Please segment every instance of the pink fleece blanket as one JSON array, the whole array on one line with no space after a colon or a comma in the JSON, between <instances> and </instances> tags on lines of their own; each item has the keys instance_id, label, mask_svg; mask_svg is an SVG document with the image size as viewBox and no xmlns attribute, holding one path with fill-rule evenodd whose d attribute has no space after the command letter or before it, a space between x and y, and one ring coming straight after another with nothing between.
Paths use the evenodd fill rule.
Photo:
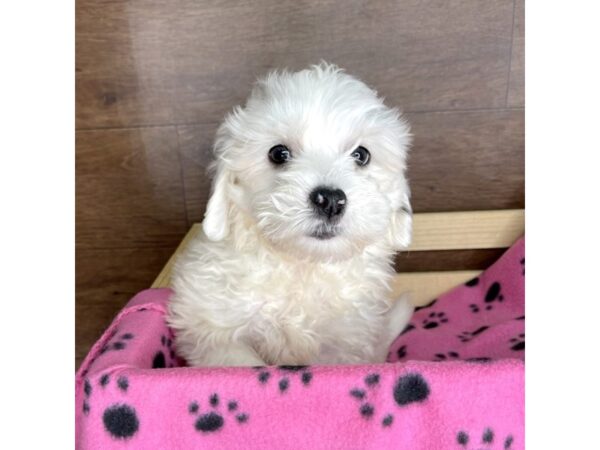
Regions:
<instances>
[{"instance_id":1,"label":"pink fleece blanket","mask_svg":"<svg viewBox=\"0 0 600 450\"><path fill-rule=\"evenodd\" d=\"M188 368L173 352L173 335L165 325L164 317L170 291L166 289L146 290L135 296L122 311L87 356L76 376L76 448L81 449L188 449L203 448L236 449L254 448L259 449L524 449L524 242L521 238L502 258L479 277L449 292L415 313L410 324L391 346L388 364L364 366L294 366L243 368Z\"/></svg>"}]
</instances>

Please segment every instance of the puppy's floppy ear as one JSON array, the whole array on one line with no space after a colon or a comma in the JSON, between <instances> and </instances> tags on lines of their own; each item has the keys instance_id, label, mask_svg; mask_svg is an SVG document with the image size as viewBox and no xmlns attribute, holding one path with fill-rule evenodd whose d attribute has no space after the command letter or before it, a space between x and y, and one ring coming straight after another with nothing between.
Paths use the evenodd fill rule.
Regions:
<instances>
[{"instance_id":1,"label":"puppy's floppy ear","mask_svg":"<svg viewBox=\"0 0 600 450\"><path fill-rule=\"evenodd\" d=\"M231 183L231 174L222 161L217 163L217 168L212 188L212 193L208 202L203 222L202 223L203 231L210 241L219 241L225 238L229 233L229 190Z\"/></svg>"},{"instance_id":2,"label":"puppy's floppy ear","mask_svg":"<svg viewBox=\"0 0 600 450\"><path fill-rule=\"evenodd\" d=\"M401 205L393 212L388 233L389 233L389 239L394 249L398 250L405 249L410 245L412 238L412 209L409 198L409 192L402 194Z\"/></svg>"}]
</instances>

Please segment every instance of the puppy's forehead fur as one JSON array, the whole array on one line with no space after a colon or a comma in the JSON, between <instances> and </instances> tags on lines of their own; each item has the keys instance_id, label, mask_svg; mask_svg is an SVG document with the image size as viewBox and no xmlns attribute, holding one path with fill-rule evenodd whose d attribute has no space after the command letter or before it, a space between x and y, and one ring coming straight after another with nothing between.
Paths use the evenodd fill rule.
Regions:
<instances>
[{"instance_id":1,"label":"puppy's forehead fur","mask_svg":"<svg viewBox=\"0 0 600 450\"><path fill-rule=\"evenodd\" d=\"M384 161L394 170L404 170L406 150L410 140L409 128L401 118L397 109L388 108L372 89L362 82L333 65L321 64L299 72L273 72L257 82L245 106L236 108L227 118L221 132L227 131L230 137L238 141L247 157L255 156L247 153L265 152L275 144L287 144L294 153L333 153L338 154L350 152L359 145L366 146L375 155L381 152L381 158L374 157L373 162ZM228 149L227 145L220 156L224 157Z\"/></svg>"}]
</instances>

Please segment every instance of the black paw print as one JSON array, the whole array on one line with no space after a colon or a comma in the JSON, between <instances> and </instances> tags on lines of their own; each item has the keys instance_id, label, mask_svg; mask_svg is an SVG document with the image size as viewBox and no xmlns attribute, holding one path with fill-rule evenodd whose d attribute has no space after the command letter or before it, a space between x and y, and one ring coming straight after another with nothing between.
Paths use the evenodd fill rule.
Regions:
<instances>
[{"instance_id":1,"label":"black paw print","mask_svg":"<svg viewBox=\"0 0 600 450\"><path fill-rule=\"evenodd\" d=\"M489 329L489 326L483 326L471 332L466 331L457 336L460 341L464 343L468 342L480 334Z\"/></svg>"},{"instance_id":2,"label":"black paw print","mask_svg":"<svg viewBox=\"0 0 600 450\"><path fill-rule=\"evenodd\" d=\"M172 347L173 341L165 335L161 335L161 349L156 352L153 357L152 364L153 369L163 368L175 366L174 361L175 363L176 355L174 350ZM167 356L168 355L169 360L167 364Z\"/></svg>"},{"instance_id":3,"label":"black paw print","mask_svg":"<svg viewBox=\"0 0 600 450\"><path fill-rule=\"evenodd\" d=\"M459 359L459 355L457 352L451 351L447 353L446 354L440 353L435 354L435 361L442 361L453 360Z\"/></svg>"},{"instance_id":4,"label":"black paw print","mask_svg":"<svg viewBox=\"0 0 600 450\"><path fill-rule=\"evenodd\" d=\"M375 413L375 408L368 400L368 390L374 389L379 386L380 380L380 375L377 373L372 373L365 376L363 380L364 388L354 388L349 391L349 395L360 401L360 404L358 409L359 413L363 419L370 420ZM393 417L391 414L387 414L381 419L382 426L387 427L393 423Z\"/></svg>"},{"instance_id":5,"label":"black paw print","mask_svg":"<svg viewBox=\"0 0 600 450\"><path fill-rule=\"evenodd\" d=\"M486 428L483 432L481 438L481 444L493 444L495 438L495 434L491 428ZM464 431L459 431L456 436L457 443L466 448L469 443L470 439L469 434ZM510 450L514 441L513 435L508 435L504 440L503 446L505 450Z\"/></svg>"},{"instance_id":6,"label":"black paw print","mask_svg":"<svg viewBox=\"0 0 600 450\"><path fill-rule=\"evenodd\" d=\"M278 382L278 388L281 394L286 392L290 386L290 379L289 375L296 373L298 374L301 382L305 387L309 386L314 375L310 371L310 367L305 365L280 365L278 367L281 377ZM261 384L267 384L272 374L264 367L258 366L253 368L259 371L258 375L258 379Z\"/></svg>"},{"instance_id":7,"label":"black paw print","mask_svg":"<svg viewBox=\"0 0 600 450\"><path fill-rule=\"evenodd\" d=\"M485 304L485 309L490 311L493 307L493 303L497 301L498 302L504 302L504 297L501 292L501 286L499 282L494 282L488 289L485 296L484 300Z\"/></svg>"},{"instance_id":8,"label":"black paw print","mask_svg":"<svg viewBox=\"0 0 600 450\"><path fill-rule=\"evenodd\" d=\"M406 357L407 353L407 347L406 345L402 345L396 352L396 356L397 354L398 359L402 359Z\"/></svg>"},{"instance_id":9,"label":"black paw print","mask_svg":"<svg viewBox=\"0 0 600 450\"><path fill-rule=\"evenodd\" d=\"M499 282L494 282L488 289L484 298L484 305L469 304L469 308L472 313L477 313L484 309L488 311L493 309L493 304L496 302L500 302L500 303L504 301L504 297L501 292L501 286ZM476 286L479 282L479 278L476 278L466 283L467 286Z\"/></svg>"},{"instance_id":10,"label":"black paw print","mask_svg":"<svg viewBox=\"0 0 600 450\"><path fill-rule=\"evenodd\" d=\"M414 373L409 373L398 378L394 386L393 392L394 400L398 406L403 407L413 403L423 402L427 399L430 393L430 389L426 381L420 374ZM358 411L362 418L370 421L375 414L375 407L369 401L369 392L377 388L380 384L380 375L376 373L370 373L363 379L364 387L357 387L353 388L349 391L349 395L357 399L360 403ZM395 418L392 413L387 413L382 416L381 423L382 427L387 427L391 426Z\"/></svg>"},{"instance_id":11,"label":"black paw print","mask_svg":"<svg viewBox=\"0 0 600 450\"><path fill-rule=\"evenodd\" d=\"M133 334L128 332L120 334L116 328L111 334L109 338L107 343L100 350L100 354L103 354L108 351L113 350L117 351L122 350L126 348L128 343L135 338ZM118 338L114 339L116 335Z\"/></svg>"},{"instance_id":12,"label":"black paw print","mask_svg":"<svg viewBox=\"0 0 600 450\"><path fill-rule=\"evenodd\" d=\"M399 406L406 406L412 403L419 402L417 403L423 402L427 399L430 393L430 389L428 384L424 378L419 373L409 373L398 378L394 387L393 395L396 402Z\"/></svg>"},{"instance_id":13,"label":"black paw print","mask_svg":"<svg viewBox=\"0 0 600 450\"><path fill-rule=\"evenodd\" d=\"M105 409L102 415L102 419L105 431L109 433L112 437L119 439L128 439L134 436L139 429L140 423L135 408L125 403L114 403ZM89 401L93 390L91 382L87 378L84 382L84 392L85 398L83 404L83 411L86 416L90 411L90 405ZM117 387L124 394L129 390L129 379L125 376L119 376L115 378ZM110 374L102 374L98 381L99 389L107 389L111 379Z\"/></svg>"},{"instance_id":14,"label":"black paw print","mask_svg":"<svg viewBox=\"0 0 600 450\"><path fill-rule=\"evenodd\" d=\"M525 274L525 257L523 257L520 261L522 272L523 277Z\"/></svg>"},{"instance_id":15,"label":"black paw print","mask_svg":"<svg viewBox=\"0 0 600 450\"><path fill-rule=\"evenodd\" d=\"M215 432L221 429L225 423L225 419L219 410L220 400L218 393L213 393L209 398L210 411L200 414L199 402L193 401L189 404L188 409L189 413L197 416L194 426L196 430L205 433ZM249 418L249 414L237 412L239 408L238 402L234 400L227 401L227 411L231 414L235 416L236 421L240 424L246 423Z\"/></svg>"},{"instance_id":16,"label":"black paw print","mask_svg":"<svg viewBox=\"0 0 600 450\"><path fill-rule=\"evenodd\" d=\"M444 312L431 312L427 318L423 320L422 325L424 329L430 329L437 328L440 324L448 322L448 318Z\"/></svg>"},{"instance_id":17,"label":"black paw print","mask_svg":"<svg viewBox=\"0 0 600 450\"><path fill-rule=\"evenodd\" d=\"M526 334L522 333L517 336L517 337L511 339L510 338L511 350L516 351L521 351L525 350L525 335Z\"/></svg>"},{"instance_id":18,"label":"black paw print","mask_svg":"<svg viewBox=\"0 0 600 450\"><path fill-rule=\"evenodd\" d=\"M480 278L476 277L466 282L465 285L468 287L473 287L478 285L480 280L478 279Z\"/></svg>"}]
</instances>

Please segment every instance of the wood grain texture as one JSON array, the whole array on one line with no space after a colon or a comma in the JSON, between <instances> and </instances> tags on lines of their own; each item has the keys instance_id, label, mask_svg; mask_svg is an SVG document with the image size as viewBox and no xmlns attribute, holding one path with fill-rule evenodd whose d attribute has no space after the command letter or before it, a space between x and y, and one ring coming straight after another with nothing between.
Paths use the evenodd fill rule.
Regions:
<instances>
[{"instance_id":1,"label":"wood grain texture","mask_svg":"<svg viewBox=\"0 0 600 450\"><path fill-rule=\"evenodd\" d=\"M169 124L175 121L174 105L176 92L174 84L174 64L171 51L173 36L171 28L176 9L169 3L147 0L125 1L82 0L76 2L76 128L124 127L143 124Z\"/></svg>"},{"instance_id":2,"label":"wood grain texture","mask_svg":"<svg viewBox=\"0 0 600 450\"><path fill-rule=\"evenodd\" d=\"M95 249L77 248L76 253L76 364L77 368L90 348L120 310L134 294L148 287L175 249L175 246L166 248L120 249Z\"/></svg>"},{"instance_id":3,"label":"wood grain texture","mask_svg":"<svg viewBox=\"0 0 600 450\"><path fill-rule=\"evenodd\" d=\"M78 128L111 127L172 123L207 123L219 121L228 110L245 99L255 78L274 68L300 69L324 59L338 64L377 88L391 103L409 111L501 107L505 106L512 37L513 1L443 0L369 1L348 0L341 5L338 0L303 2L292 0L264 0L239 2L179 0L172 2L141 0L110 2L95 0L81 0L77 5L77 124Z\"/></svg>"},{"instance_id":4,"label":"wood grain texture","mask_svg":"<svg viewBox=\"0 0 600 450\"><path fill-rule=\"evenodd\" d=\"M496 209L522 209L524 205L524 111L513 110L423 113L407 114L414 136L414 143L409 158L408 174L412 192L412 204L415 212L453 211Z\"/></svg>"},{"instance_id":5,"label":"wood grain texture","mask_svg":"<svg viewBox=\"0 0 600 450\"><path fill-rule=\"evenodd\" d=\"M176 133L175 127L152 128L88 131L79 131L76 135L76 243L78 248L132 248L162 246L176 246L187 228Z\"/></svg>"},{"instance_id":6,"label":"wood grain texture","mask_svg":"<svg viewBox=\"0 0 600 450\"><path fill-rule=\"evenodd\" d=\"M426 213L415 214L413 218L413 237L412 242L408 250L412 251L506 248L512 245L524 233L525 219L524 210L499 210L495 211L477 211Z\"/></svg>"},{"instance_id":7,"label":"wood grain texture","mask_svg":"<svg viewBox=\"0 0 600 450\"><path fill-rule=\"evenodd\" d=\"M212 149L215 134L219 123L191 126L177 126L181 154L182 174L185 193L185 202L189 227L194 223L202 221L210 193L211 181L207 172L208 165L213 160Z\"/></svg>"},{"instance_id":8,"label":"wood grain texture","mask_svg":"<svg viewBox=\"0 0 600 450\"><path fill-rule=\"evenodd\" d=\"M515 0L514 24L513 29L513 37L509 81L509 87L507 99L507 106L514 107L523 107L525 103L525 0Z\"/></svg>"},{"instance_id":9,"label":"wood grain texture","mask_svg":"<svg viewBox=\"0 0 600 450\"><path fill-rule=\"evenodd\" d=\"M220 118L232 106L244 101L255 78L274 68L287 67L294 71L324 59L338 64L377 88L391 103L409 111L463 108L502 107L505 101L512 29L512 0L489 2L470 0L447 2L435 0L381 1L345 1L342 6L338 0L323 0L312 2L300 2L293 0L268 0L237 2L210 2L200 7L194 0L184 0L181 4L181 17L177 20L178 42L174 49L178 88L177 119L186 122Z\"/></svg>"}]
</instances>

